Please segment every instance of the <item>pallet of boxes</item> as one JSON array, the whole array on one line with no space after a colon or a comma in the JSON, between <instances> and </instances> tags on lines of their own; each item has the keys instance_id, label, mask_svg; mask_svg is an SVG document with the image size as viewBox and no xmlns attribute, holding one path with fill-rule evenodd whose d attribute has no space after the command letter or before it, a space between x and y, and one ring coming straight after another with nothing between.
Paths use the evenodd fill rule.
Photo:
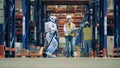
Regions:
<instances>
[{"instance_id":1,"label":"pallet of boxes","mask_svg":"<svg viewBox=\"0 0 120 68\"><path fill-rule=\"evenodd\" d=\"M32 43L30 46L30 49L29 50L21 49L19 52L19 54L16 54L16 57L41 57L41 55L42 57L43 47L33 45Z\"/></svg>"}]
</instances>

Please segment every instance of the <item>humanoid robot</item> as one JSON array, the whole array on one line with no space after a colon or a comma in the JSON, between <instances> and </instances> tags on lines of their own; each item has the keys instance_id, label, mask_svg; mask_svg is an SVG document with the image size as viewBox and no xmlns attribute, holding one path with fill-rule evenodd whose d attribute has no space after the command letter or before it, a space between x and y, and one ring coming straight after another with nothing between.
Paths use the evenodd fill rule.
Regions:
<instances>
[{"instance_id":1,"label":"humanoid robot","mask_svg":"<svg viewBox=\"0 0 120 68\"><path fill-rule=\"evenodd\" d=\"M58 43L55 37L57 36L57 31L58 33L56 21L58 19L54 16L50 16L50 21L45 23L45 29L46 35L46 39L47 45L46 43L47 49L47 53L46 51L47 57L56 57L56 55L53 55L53 54L57 48L58 47Z\"/></svg>"}]
</instances>

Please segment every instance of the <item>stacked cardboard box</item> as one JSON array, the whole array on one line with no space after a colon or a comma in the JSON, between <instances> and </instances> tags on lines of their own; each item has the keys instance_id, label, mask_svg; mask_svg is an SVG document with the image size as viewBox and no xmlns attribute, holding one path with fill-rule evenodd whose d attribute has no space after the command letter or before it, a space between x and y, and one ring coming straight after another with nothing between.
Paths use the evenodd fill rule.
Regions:
<instances>
[{"instance_id":1,"label":"stacked cardboard box","mask_svg":"<svg viewBox=\"0 0 120 68\"><path fill-rule=\"evenodd\" d=\"M0 58L4 58L4 46L2 45L0 45Z\"/></svg>"}]
</instances>

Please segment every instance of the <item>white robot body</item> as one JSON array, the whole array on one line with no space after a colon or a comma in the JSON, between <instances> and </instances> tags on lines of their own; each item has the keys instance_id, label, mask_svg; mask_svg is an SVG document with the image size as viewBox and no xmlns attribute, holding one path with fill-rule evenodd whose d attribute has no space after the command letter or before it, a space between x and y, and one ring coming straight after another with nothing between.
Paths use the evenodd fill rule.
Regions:
<instances>
[{"instance_id":1,"label":"white robot body","mask_svg":"<svg viewBox=\"0 0 120 68\"><path fill-rule=\"evenodd\" d=\"M57 36L54 36L54 33L58 31L57 28L57 26L55 22L56 21L56 17L54 16L50 16L50 21L45 23L45 28L46 36L46 40L48 43L48 47L47 52L52 55L55 50L57 49L58 45L58 43L56 39L54 38Z\"/></svg>"}]
</instances>

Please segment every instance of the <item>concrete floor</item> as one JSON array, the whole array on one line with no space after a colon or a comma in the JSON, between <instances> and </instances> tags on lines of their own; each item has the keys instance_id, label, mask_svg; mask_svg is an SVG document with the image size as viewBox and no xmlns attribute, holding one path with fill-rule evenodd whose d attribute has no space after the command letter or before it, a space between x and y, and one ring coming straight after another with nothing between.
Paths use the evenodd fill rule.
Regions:
<instances>
[{"instance_id":1,"label":"concrete floor","mask_svg":"<svg viewBox=\"0 0 120 68\"><path fill-rule=\"evenodd\" d=\"M10 58L0 59L0 68L120 68L120 58L68 58L62 57L64 58Z\"/></svg>"}]
</instances>

